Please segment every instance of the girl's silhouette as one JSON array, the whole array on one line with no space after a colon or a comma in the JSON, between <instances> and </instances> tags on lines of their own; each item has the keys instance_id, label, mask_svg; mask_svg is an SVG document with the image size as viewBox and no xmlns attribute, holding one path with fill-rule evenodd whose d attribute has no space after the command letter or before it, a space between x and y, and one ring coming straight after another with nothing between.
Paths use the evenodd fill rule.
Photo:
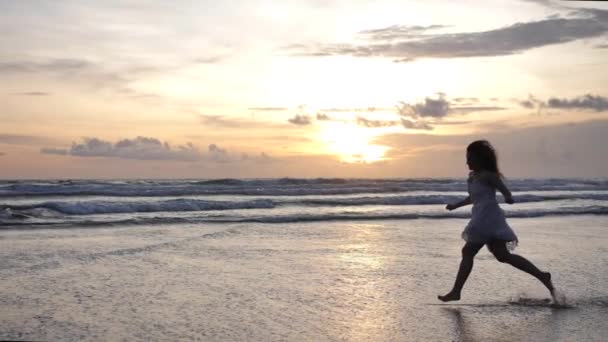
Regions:
<instances>
[{"instance_id":1,"label":"girl's silhouette","mask_svg":"<svg viewBox=\"0 0 608 342\"><path fill-rule=\"evenodd\" d=\"M491 144L485 140L478 140L470 144L467 148L467 165L471 171L467 180L469 196L460 202L446 205L446 210L452 210L469 204L473 204L471 219L462 233L462 238L467 242L462 249L462 259L453 288L448 294L437 297L444 302L460 299L462 289L472 269L474 257L485 244L499 262L507 263L539 279L551 293L554 297L554 288L551 281L551 274L540 270L529 261L521 256L510 253L507 246L514 247L518 240L514 232L507 223L503 212L496 201L496 190L500 191L504 197L506 203L510 204L514 203L511 193L502 181L502 175L498 169L496 153Z\"/></svg>"}]
</instances>

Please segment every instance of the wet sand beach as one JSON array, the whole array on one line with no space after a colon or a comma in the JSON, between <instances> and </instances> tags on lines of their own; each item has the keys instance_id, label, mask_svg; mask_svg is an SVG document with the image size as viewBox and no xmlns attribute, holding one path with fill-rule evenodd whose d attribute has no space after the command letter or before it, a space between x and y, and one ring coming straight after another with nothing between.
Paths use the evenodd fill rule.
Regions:
<instances>
[{"instance_id":1,"label":"wet sand beach","mask_svg":"<svg viewBox=\"0 0 608 342\"><path fill-rule=\"evenodd\" d=\"M521 240L516 252L528 258L541 268L551 271L557 288L567 295L569 308L556 308L547 303L548 294L537 280L507 265L498 263L485 248L478 255L461 301L450 304L440 303L435 297L450 290L457 270L462 243L459 234L466 221L462 219L426 220L393 220L260 224L251 223L150 226L124 226L78 229L0 230L0 339L29 340L165 340L188 339L211 341L267 340L368 341L408 340L458 341L599 341L608 336L608 252L608 219L602 215L514 219L509 220Z\"/></svg>"}]
</instances>

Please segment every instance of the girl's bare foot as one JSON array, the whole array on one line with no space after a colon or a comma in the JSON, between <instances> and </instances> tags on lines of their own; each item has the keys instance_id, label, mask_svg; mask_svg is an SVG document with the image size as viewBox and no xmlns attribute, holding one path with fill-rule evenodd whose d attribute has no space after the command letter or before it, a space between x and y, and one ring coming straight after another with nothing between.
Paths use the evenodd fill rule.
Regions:
<instances>
[{"instance_id":1,"label":"girl's bare foot","mask_svg":"<svg viewBox=\"0 0 608 342\"><path fill-rule=\"evenodd\" d=\"M551 294L553 297L554 287L551 280L551 273L547 272L543 272L543 273L540 280L547 288L551 293Z\"/></svg>"},{"instance_id":2,"label":"girl's bare foot","mask_svg":"<svg viewBox=\"0 0 608 342\"><path fill-rule=\"evenodd\" d=\"M461 300L460 299L460 293L457 293L453 291L451 291L451 292L447 294L442 296L440 295L439 294L438 299L444 302L455 301Z\"/></svg>"}]
</instances>

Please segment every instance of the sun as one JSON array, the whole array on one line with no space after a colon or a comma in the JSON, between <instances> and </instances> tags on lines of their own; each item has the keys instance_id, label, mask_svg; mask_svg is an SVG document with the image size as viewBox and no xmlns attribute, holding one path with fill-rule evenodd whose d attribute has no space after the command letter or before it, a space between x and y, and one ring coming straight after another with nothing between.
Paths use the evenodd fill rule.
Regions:
<instances>
[{"instance_id":1,"label":"sun","mask_svg":"<svg viewBox=\"0 0 608 342\"><path fill-rule=\"evenodd\" d=\"M378 133L371 129L357 126L351 123L335 122L327 122L321 130L319 138L324 143L327 152L338 155L342 162L353 163L373 163L387 159L384 154L390 149L390 147L372 144L370 142Z\"/></svg>"}]
</instances>

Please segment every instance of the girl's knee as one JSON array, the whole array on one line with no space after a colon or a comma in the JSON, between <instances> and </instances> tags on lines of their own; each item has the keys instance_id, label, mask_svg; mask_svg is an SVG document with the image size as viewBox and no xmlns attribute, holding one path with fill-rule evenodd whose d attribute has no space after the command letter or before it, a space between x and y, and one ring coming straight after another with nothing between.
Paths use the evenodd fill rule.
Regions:
<instances>
[{"instance_id":1,"label":"girl's knee","mask_svg":"<svg viewBox=\"0 0 608 342\"><path fill-rule=\"evenodd\" d=\"M462 257L465 258L475 258L473 257L477 254L477 250L474 249L467 246L464 246L461 251Z\"/></svg>"},{"instance_id":2,"label":"girl's knee","mask_svg":"<svg viewBox=\"0 0 608 342\"><path fill-rule=\"evenodd\" d=\"M507 262L510 256L510 254L506 248L494 248L490 247L489 249L490 251L498 261L502 263Z\"/></svg>"},{"instance_id":3,"label":"girl's knee","mask_svg":"<svg viewBox=\"0 0 608 342\"><path fill-rule=\"evenodd\" d=\"M493 253L494 257L495 255L496 260L502 263L508 262L510 255L508 252L500 252L498 253Z\"/></svg>"}]
</instances>

